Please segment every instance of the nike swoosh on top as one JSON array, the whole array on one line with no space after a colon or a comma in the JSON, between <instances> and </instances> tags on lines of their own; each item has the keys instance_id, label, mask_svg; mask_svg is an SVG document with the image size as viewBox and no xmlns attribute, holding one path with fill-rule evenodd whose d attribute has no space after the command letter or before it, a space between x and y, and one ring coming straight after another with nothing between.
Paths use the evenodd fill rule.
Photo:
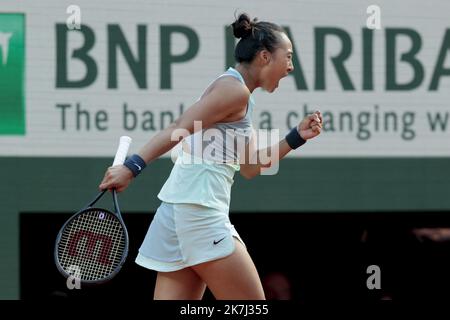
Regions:
<instances>
[{"instance_id":1,"label":"nike swoosh on top","mask_svg":"<svg viewBox=\"0 0 450 320\"><path fill-rule=\"evenodd\" d=\"M140 172L142 170L141 166L137 165L139 164L133 163L138 169Z\"/></svg>"}]
</instances>

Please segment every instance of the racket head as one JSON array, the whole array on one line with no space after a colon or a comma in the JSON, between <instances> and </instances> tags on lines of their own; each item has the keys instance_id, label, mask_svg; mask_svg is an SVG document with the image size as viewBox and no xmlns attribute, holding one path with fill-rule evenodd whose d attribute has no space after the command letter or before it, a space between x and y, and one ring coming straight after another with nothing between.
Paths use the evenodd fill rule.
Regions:
<instances>
[{"instance_id":1,"label":"racket head","mask_svg":"<svg viewBox=\"0 0 450 320\"><path fill-rule=\"evenodd\" d=\"M128 233L120 214L116 214L102 208L96 208L90 207L79 212L69 219L63 226L59 232L56 241L54 252L55 263L61 274L67 278L71 276L78 279L83 284L99 284L104 283L112 279L120 270L125 261L128 254Z\"/></svg>"}]
</instances>

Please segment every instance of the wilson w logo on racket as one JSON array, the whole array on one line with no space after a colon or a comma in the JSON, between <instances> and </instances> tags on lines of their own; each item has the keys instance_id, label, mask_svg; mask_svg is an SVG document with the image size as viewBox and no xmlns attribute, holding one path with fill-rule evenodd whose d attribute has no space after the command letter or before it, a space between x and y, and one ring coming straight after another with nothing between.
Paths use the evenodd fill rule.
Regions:
<instances>
[{"instance_id":1,"label":"wilson w logo on racket","mask_svg":"<svg viewBox=\"0 0 450 320\"><path fill-rule=\"evenodd\" d=\"M96 259L98 263L105 265L112 265L110 258L113 240L110 236L95 233L88 230L80 230L75 233L71 237L68 242L69 250L69 257L76 257L80 254L78 253L77 248L81 240L86 238L86 242L84 245L87 249L81 254L85 254L85 258L92 258L94 251L94 249L98 242L100 242L100 250L99 254Z\"/></svg>"},{"instance_id":2,"label":"wilson w logo on racket","mask_svg":"<svg viewBox=\"0 0 450 320\"><path fill-rule=\"evenodd\" d=\"M54 252L55 262L58 269L66 278L71 277L83 283L97 284L105 282L113 278L120 270L128 254L128 235L126 227L122 219L116 192L114 189L112 195L114 207L114 212L98 207L93 207L98 200L108 191L104 190L97 195L93 200L74 215L63 225L57 237ZM123 135L120 139L121 140L112 166L122 164L125 159L132 139Z\"/></svg>"}]
</instances>

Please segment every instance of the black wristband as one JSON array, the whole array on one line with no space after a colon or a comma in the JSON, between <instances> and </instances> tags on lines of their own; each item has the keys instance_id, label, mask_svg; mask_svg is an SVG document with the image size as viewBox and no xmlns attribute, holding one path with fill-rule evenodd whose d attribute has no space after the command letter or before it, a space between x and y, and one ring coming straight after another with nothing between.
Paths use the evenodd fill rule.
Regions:
<instances>
[{"instance_id":1,"label":"black wristband","mask_svg":"<svg viewBox=\"0 0 450 320\"><path fill-rule=\"evenodd\" d=\"M135 154L130 157L124 162L124 166L125 166L132 171L134 177L135 177L140 174L142 170L146 167L146 163L145 162L139 155Z\"/></svg>"},{"instance_id":2,"label":"black wristband","mask_svg":"<svg viewBox=\"0 0 450 320\"><path fill-rule=\"evenodd\" d=\"M306 143L306 139L305 141L300 135L297 129L297 127L294 127L286 136L285 138L288 144L292 149L296 149Z\"/></svg>"}]
</instances>

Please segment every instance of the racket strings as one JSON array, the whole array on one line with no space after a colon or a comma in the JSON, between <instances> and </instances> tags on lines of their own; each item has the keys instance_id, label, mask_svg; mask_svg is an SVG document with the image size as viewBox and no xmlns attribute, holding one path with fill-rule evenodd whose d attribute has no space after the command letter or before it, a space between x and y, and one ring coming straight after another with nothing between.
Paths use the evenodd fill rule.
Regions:
<instances>
[{"instance_id":1,"label":"racket strings","mask_svg":"<svg viewBox=\"0 0 450 320\"><path fill-rule=\"evenodd\" d=\"M62 268L68 273L84 281L94 281L108 277L119 266L122 259L126 243L124 231L121 223L115 216L107 212L96 210L84 212L71 221L64 229L58 248L58 257Z\"/></svg>"}]
</instances>

